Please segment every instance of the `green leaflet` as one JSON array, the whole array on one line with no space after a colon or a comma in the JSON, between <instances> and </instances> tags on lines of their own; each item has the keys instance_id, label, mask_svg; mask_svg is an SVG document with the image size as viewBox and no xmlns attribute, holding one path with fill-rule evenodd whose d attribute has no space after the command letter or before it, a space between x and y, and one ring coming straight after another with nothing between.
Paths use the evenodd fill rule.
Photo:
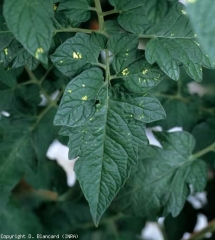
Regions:
<instances>
[{"instance_id":1,"label":"green leaflet","mask_svg":"<svg viewBox=\"0 0 215 240\"><path fill-rule=\"evenodd\" d=\"M69 39L57 48L56 52L50 57L55 66L64 74L69 77L76 75L89 68L93 65L98 65L98 59L100 51L105 48L106 40L105 36L95 33L91 35L86 34L82 33L77 33L75 37Z\"/></svg>"},{"instance_id":2,"label":"green leaflet","mask_svg":"<svg viewBox=\"0 0 215 240\"><path fill-rule=\"evenodd\" d=\"M202 45L202 47L209 56L215 61L214 40L215 31L214 14L215 8L214 1L212 0L206 0L204 1L198 0L194 1L187 1L187 10L192 22L194 30L196 31L199 40Z\"/></svg>"},{"instance_id":3,"label":"green leaflet","mask_svg":"<svg viewBox=\"0 0 215 240\"><path fill-rule=\"evenodd\" d=\"M54 124L56 125L75 126L84 124L87 121L93 116L96 110L95 106L95 102L100 91L104 83L103 74L101 70L97 68L92 68L83 72L71 81L67 86L62 99L57 113L54 120Z\"/></svg>"},{"instance_id":4,"label":"green leaflet","mask_svg":"<svg viewBox=\"0 0 215 240\"><path fill-rule=\"evenodd\" d=\"M11 88L16 86L16 80L12 74L8 72L6 72L0 65L0 81L7 85L7 86L11 87Z\"/></svg>"},{"instance_id":5,"label":"green leaflet","mask_svg":"<svg viewBox=\"0 0 215 240\"><path fill-rule=\"evenodd\" d=\"M4 3L4 15L8 27L29 53L37 59L47 64L48 60L47 54L50 47L53 29L52 19L53 15L53 6L51 0L42 1L44 0L35 0L29 1L23 0L19 1L13 0L6 0Z\"/></svg>"},{"instance_id":6,"label":"green leaflet","mask_svg":"<svg viewBox=\"0 0 215 240\"><path fill-rule=\"evenodd\" d=\"M168 117L165 121L160 120L157 124L163 128L163 130L168 130L174 127L179 126L183 126L184 131L190 131L193 127L198 121L199 120L198 111L198 107L199 105L193 101L190 103L183 102L179 100L175 99L170 99L172 100L167 99L166 101L161 101L162 105L165 110Z\"/></svg>"},{"instance_id":7,"label":"green leaflet","mask_svg":"<svg viewBox=\"0 0 215 240\"><path fill-rule=\"evenodd\" d=\"M28 66L31 71L32 69L32 71L36 69L39 64L39 61L31 55L23 48L21 48L17 53L15 58L13 59L11 68L16 68L26 65Z\"/></svg>"},{"instance_id":8,"label":"green leaflet","mask_svg":"<svg viewBox=\"0 0 215 240\"><path fill-rule=\"evenodd\" d=\"M156 66L155 65L151 65L144 59L140 59L135 62L131 64L124 69L122 71L118 76L119 76L124 80L125 80L124 84L126 88L133 92L144 92L154 87L160 83L164 75L162 71Z\"/></svg>"},{"instance_id":9,"label":"green leaflet","mask_svg":"<svg viewBox=\"0 0 215 240\"><path fill-rule=\"evenodd\" d=\"M107 47L113 54L114 52L115 57L126 58L128 58L128 56L134 56L135 54L135 52L138 46L138 38L134 35L127 33L119 33L111 36L108 41Z\"/></svg>"},{"instance_id":10,"label":"green leaflet","mask_svg":"<svg viewBox=\"0 0 215 240\"><path fill-rule=\"evenodd\" d=\"M91 15L90 10L90 6L91 0L76 0L71 2L70 0L62 0L59 5L57 9L58 12L62 12L66 15L68 19L73 20L80 22L84 22L88 20L89 19Z\"/></svg>"},{"instance_id":11,"label":"green leaflet","mask_svg":"<svg viewBox=\"0 0 215 240\"><path fill-rule=\"evenodd\" d=\"M107 45L107 49L110 50L114 57L113 60L112 65L114 69L117 73L121 71L137 59L138 38L134 35L126 33L123 33L119 34L115 34L109 38Z\"/></svg>"},{"instance_id":12,"label":"green leaflet","mask_svg":"<svg viewBox=\"0 0 215 240\"><path fill-rule=\"evenodd\" d=\"M88 122L77 127L63 127L60 133L63 135L69 135L70 138L69 143L69 156L71 159L80 156L75 165L75 171L83 192L89 203L92 216L95 223L97 225L102 215L116 195L119 190L123 185L128 177L132 166L137 164L138 158L138 148L143 144L147 144L147 139L144 132L144 123L155 121L164 118L165 114L159 102L153 97L149 95L126 93L121 92L115 89L110 89L107 82L105 82L96 99L99 103L96 106L96 113L90 118ZM89 72L93 70L87 70L84 72ZM70 105L74 102L68 102ZM58 111L61 111L61 106Z\"/></svg>"},{"instance_id":13,"label":"green leaflet","mask_svg":"<svg viewBox=\"0 0 215 240\"><path fill-rule=\"evenodd\" d=\"M132 1L124 0L126 1L113 1L112 5L116 6L116 9L121 11L118 18L118 22L121 26L122 27L128 31L134 33L142 33L152 26L153 23L157 23L159 22L168 14L170 6L174 4L167 0L153 0L149 1L145 0L139 1L138 2L134 0Z\"/></svg>"},{"instance_id":14,"label":"green leaflet","mask_svg":"<svg viewBox=\"0 0 215 240\"><path fill-rule=\"evenodd\" d=\"M13 39L5 44L3 49L1 50L0 48L0 65L8 69L13 68L17 68L25 65L29 65L28 66L30 70L34 70L39 64L39 61L27 52L17 40L13 38Z\"/></svg>"},{"instance_id":15,"label":"green leaflet","mask_svg":"<svg viewBox=\"0 0 215 240\"><path fill-rule=\"evenodd\" d=\"M186 71L189 76L197 81L202 81L202 66L209 68L214 68L214 63L210 62L207 56L203 53L195 39L195 35L192 30L186 13L181 4L177 4L165 19L151 28L146 31L145 34L154 36L155 38L149 41L146 47L146 58L149 63L153 63L157 62L162 71L174 80L178 80L180 75L179 64L182 63Z\"/></svg>"},{"instance_id":16,"label":"green leaflet","mask_svg":"<svg viewBox=\"0 0 215 240\"><path fill-rule=\"evenodd\" d=\"M13 60L16 56L16 55L19 50L18 40L17 42L16 39L13 39L6 48L1 51L0 52L0 65L6 69L10 68L10 65Z\"/></svg>"},{"instance_id":17,"label":"green leaflet","mask_svg":"<svg viewBox=\"0 0 215 240\"><path fill-rule=\"evenodd\" d=\"M0 51L4 50L14 38L13 34L10 32L9 32L7 27L5 23L5 21L2 15L0 15Z\"/></svg>"},{"instance_id":18,"label":"green leaflet","mask_svg":"<svg viewBox=\"0 0 215 240\"><path fill-rule=\"evenodd\" d=\"M26 236L30 236L28 234L35 236L40 232L42 231L42 226L38 217L34 213L29 211L29 209L19 206L21 205L17 206L14 204L10 203L3 211L1 215L0 214L1 220L0 231L3 236L6 236L4 235L5 233L8 237L8 234L15 236L21 236L17 234L26 234ZM11 224L11 221L13 221L13 224Z\"/></svg>"},{"instance_id":19,"label":"green leaflet","mask_svg":"<svg viewBox=\"0 0 215 240\"><path fill-rule=\"evenodd\" d=\"M193 159L191 154L195 145L195 140L189 133L185 132L161 133L155 133L163 147L161 148L151 146L142 148L142 159L138 167L134 168L130 178L126 183L123 189L119 193L114 204L114 208L118 211L122 211L128 214L133 214L139 216L146 216L152 218L158 215L161 216L171 213L173 217L177 216L183 207L190 190L189 185L191 184L195 192L203 191L205 187L207 179L207 167L205 163L198 159Z\"/></svg>"},{"instance_id":20,"label":"green leaflet","mask_svg":"<svg viewBox=\"0 0 215 240\"><path fill-rule=\"evenodd\" d=\"M162 71L168 75L171 79L175 80L179 80L180 72L179 63L182 63L188 75L192 78L197 81L202 81L202 65L208 68L213 68L215 65L211 63L207 64L204 63L204 58L206 58L199 47L199 44L194 41L196 40L188 39L182 39L184 38L175 39L155 38L150 41L147 45L146 52L146 58L148 62L152 64L157 62Z\"/></svg>"},{"instance_id":21,"label":"green leaflet","mask_svg":"<svg viewBox=\"0 0 215 240\"><path fill-rule=\"evenodd\" d=\"M112 52L110 53L114 56L112 63L113 68L115 71L116 75L112 77L112 79L117 78L122 78L124 81L124 86L128 89L133 92L144 92L154 87L161 82L162 78L163 78L164 74L158 67L154 65L150 65L145 59L144 55L144 51L137 50L138 44L138 38L134 35L126 33L116 34L111 36L107 44L107 48Z\"/></svg>"},{"instance_id":22,"label":"green leaflet","mask_svg":"<svg viewBox=\"0 0 215 240\"><path fill-rule=\"evenodd\" d=\"M120 32L121 32L122 29L120 27L117 21L115 20L107 20L105 23L104 30L107 34L108 35L116 34Z\"/></svg>"},{"instance_id":23,"label":"green leaflet","mask_svg":"<svg viewBox=\"0 0 215 240\"><path fill-rule=\"evenodd\" d=\"M53 140L56 134L56 127L53 127L52 123L55 110L51 109L38 123L35 118L31 117L26 117L24 118L16 115L15 117L5 117L1 116L0 123L0 139L5 141L1 141L0 148L0 189L2 193L0 200L1 206L5 205L7 201L11 191L19 181L26 173L27 180L29 174L32 180L34 181L30 182L32 186L39 187L38 183L42 180L36 177L39 164L40 166L40 161L43 161L48 148ZM46 130L50 134L43 134ZM16 128L11 128L11 126L16 126Z\"/></svg>"},{"instance_id":24,"label":"green leaflet","mask_svg":"<svg viewBox=\"0 0 215 240\"><path fill-rule=\"evenodd\" d=\"M167 15L160 22L153 24L146 17L149 11L145 6L137 8L120 15L118 21L120 25L128 31L132 32L140 36L153 38L146 44L146 58L149 63L152 64L156 62L164 73L174 80L178 80L180 73L179 67L181 63L190 77L198 81L202 81L202 66L209 68L214 68L215 64L208 59L208 56L203 53L195 39L196 37L192 29L185 11L182 4L179 3L174 5ZM118 65L123 65L125 62L121 60ZM132 62L132 56L129 56L128 60ZM133 17L136 20L134 25L132 21ZM140 19L136 17L140 15ZM117 65L113 62L113 66ZM150 5L146 6L150 8ZM117 61L117 57L116 59L113 61Z\"/></svg>"}]
</instances>

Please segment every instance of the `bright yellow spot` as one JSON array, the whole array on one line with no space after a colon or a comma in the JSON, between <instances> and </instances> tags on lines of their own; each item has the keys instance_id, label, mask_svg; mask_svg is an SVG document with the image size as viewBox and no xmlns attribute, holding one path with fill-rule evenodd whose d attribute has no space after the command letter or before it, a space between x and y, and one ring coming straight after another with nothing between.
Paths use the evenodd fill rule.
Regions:
<instances>
[{"instance_id":1,"label":"bright yellow spot","mask_svg":"<svg viewBox=\"0 0 215 240\"><path fill-rule=\"evenodd\" d=\"M82 87L85 87L85 84L82 84Z\"/></svg>"},{"instance_id":2,"label":"bright yellow spot","mask_svg":"<svg viewBox=\"0 0 215 240\"><path fill-rule=\"evenodd\" d=\"M44 53L44 49L40 47L40 48L37 49L35 53L35 58L38 59L39 59L39 54Z\"/></svg>"},{"instance_id":3,"label":"bright yellow spot","mask_svg":"<svg viewBox=\"0 0 215 240\"><path fill-rule=\"evenodd\" d=\"M86 101L88 98L89 97L86 96L82 97L82 100Z\"/></svg>"},{"instance_id":4,"label":"bright yellow spot","mask_svg":"<svg viewBox=\"0 0 215 240\"><path fill-rule=\"evenodd\" d=\"M197 37L197 34L193 35L196 37Z\"/></svg>"},{"instance_id":5,"label":"bright yellow spot","mask_svg":"<svg viewBox=\"0 0 215 240\"><path fill-rule=\"evenodd\" d=\"M174 36L174 34L171 34L171 36Z\"/></svg>"},{"instance_id":6,"label":"bright yellow spot","mask_svg":"<svg viewBox=\"0 0 215 240\"><path fill-rule=\"evenodd\" d=\"M62 59L60 62L61 63L63 63Z\"/></svg>"},{"instance_id":7,"label":"bright yellow spot","mask_svg":"<svg viewBox=\"0 0 215 240\"><path fill-rule=\"evenodd\" d=\"M127 54L126 52L126 56L129 56L128 52Z\"/></svg>"},{"instance_id":8,"label":"bright yellow spot","mask_svg":"<svg viewBox=\"0 0 215 240\"><path fill-rule=\"evenodd\" d=\"M8 55L8 48L5 48L4 51L5 55Z\"/></svg>"},{"instance_id":9,"label":"bright yellow spot","mask_svg":"<svg viewBox=\"0 0 215 240\"><path fill-rule=\"evenodd\" d=\"M129 74L130 73L127 67L126 70L125 68L122 72L122 75L125 76Z\"/></svg>"},{"instance_id":10,"label":"bright yellow spot","mask_svg":"<svg viewBox=\"0 0 215 240\"><path fill-rule=\"evenodd\" d=\"M185 10L180 11L182 12L182 14L186 15L187 14Z\"/></svg>"},{"instance_id":11,"label":"bright yellow spot","mask_svg":"<svg viewBox=\"0 0 215 240\"><path fill-rule=\"evenodd\" d=\"M141 82L141 78L137 79L140 81L138 82Z\"/></svg>"},{"instance_id":12,"label":"bright yellow spot","mask_svg":"<svg viewBox=\"0 0 215 240\"><path fill-rule=\"evenodd\" d=\"M55 3L53 7L54 11L58 10L57 9L57 5Z\"/></svg>"},{"instance_id":13,"label":"bright yellow spot","mask_svg":"<svg viewBox=\"0 0 215 240\"><path fill-rule=\"evenodd\" d=\"M133 115L130 115L130 117L133 117Z\"/></svg>"},{"instance_id":14,"label":"bright yellow spot","mask_svg":"<svg viewBox=\"0 0 215 240\"><path fill-rule=\"evenodd\" d=\"M187 3L195 3L197 1L195 0L186 0Z\"/></svg>"},{"instance_id":15,"label":"bright yellow spot","mask_svg":"<svg viewBox=\"0 0 215 240\"><path fill-rule=\"evenodd\" d=\"M82 57L81 53L77 52L78 53L74 52L73 53L73 58L79 59L83 58Z\"/></svg>"},{"instance_id":16,"label":"bright yellow spot","mask_svg":"<svg viewBox=\"0 0 215 240\"><path fill-rule=\"evenodd\" d=\"M144 69L142 72L143 76L144 75L148 72L148 69Z\"/></svg>"},{"instance_id":17,"label":"bright yellow spot","mask_svg":"<svg viewBox=\"0 0 215 240\"><path fill-rule=\"evenodd\" d=\"M68 90L67 91L67 92L72 93L72 90L70 89Z\"/></svg>"}]
</instances>

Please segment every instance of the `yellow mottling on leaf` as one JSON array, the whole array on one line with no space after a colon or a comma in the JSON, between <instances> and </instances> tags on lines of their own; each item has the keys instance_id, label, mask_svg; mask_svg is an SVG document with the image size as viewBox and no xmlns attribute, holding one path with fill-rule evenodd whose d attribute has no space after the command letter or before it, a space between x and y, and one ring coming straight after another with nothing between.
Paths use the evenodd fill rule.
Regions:
<instances>
[{"instance_id":1,"label":"yellow mottling on leaf","mask_svg":"<svg viewBox=\"0 0 215 240\"><path fill-rule=\"evenodd\" d=\"M86 101L88 98L89 97L85 96L81 98L83 99L81 100Z\"/></svg>"},{"instance_id":2,"label":"yellow mottling on leaf","mask_svg":"<svg viewBox=\"0 0 215 240\"><path fill-rule=\"evenodd\" d=\"M81 53L77 52L73 52L73 58L79 59L83 58L82 57Z\"/></svg>"},{"instance_id":3,"label":"yellow mottling on leaf","mask_svg":"<svg viewBox=\"0 0 215 240\"><path fill-rule=\"evenodd\" d=\"M39 54L44 53L44 49L41 47L37 49L35 53L35 58L38 59L39 59Z\"/></svg>"},{"instance_id":4,"label":"yellow mottling on leaf","mask_svg":"<svg viewBox=\"0 0 215 240\"><path fill-rule=\"evenodd\" d=\"M8 48L5 48L4 51L5 55L8 55Z\"/></svg>"},{"instance_id":5,"label":"yellow mottling on leaf","mask_svg":"<svg viewBox=\"0 0 215 240\"><path fill-rule=\"evenodd\" d=\"M58 10L57 9L57 5L55 3L53 7L54 11Z\"/></svg>"},{"instance_id":6,"label":"yellow mottling on leaf","mask_svg":"<svg viewBox=\"0 0 215 240\"><path fill-rule=\"evenodd\" d=\"M195 0L186 0L187 3L195 3L197 1Z\"/></svg>"},{"instance_id":7,"label":"yellow mottling on leaf","mask_svg":"<svg viewBox=\"0 0 215 240\"><path fill-rule=\"evenodd\" d=\"M144 75L148 72L148 69L144 69L142 72L143 76Z\"/></svg>"},{"instance_id":8,"label":"yellow mottling on leaf","mask_svg":"<svg viewBox=\"0 0 215 240\"><path fill-rule=\"evenodd\" d=\"M125 68L122 72L122 75L125 76L129 74L130 73L127 67L126 70Z\"/></svg>"}]
</instances>

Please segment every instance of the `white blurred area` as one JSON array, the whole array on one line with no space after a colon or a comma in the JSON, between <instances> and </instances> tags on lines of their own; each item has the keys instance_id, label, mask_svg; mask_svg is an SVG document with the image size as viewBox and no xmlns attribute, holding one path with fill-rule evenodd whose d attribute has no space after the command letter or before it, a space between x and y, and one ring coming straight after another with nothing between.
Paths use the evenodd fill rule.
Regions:
<instances>
[{"instance_id":1,"label":"white blurred area","mask_svg":"<svg viewBox=\"0 0 215 240\"><path fill-rule=\"evenodd\" d=\"M75 178L75 174L73 168L74 168L75 160L69 160L68 158L68 154L69 150L68 147L62 144L57 140L55 140L51 145L48 150L47 153L47 157L52 160L56 160L59 165L65 170L67 177L67 182L68 186L72 186L74 185L76 180Z\"/></svg>"}]
</instances>

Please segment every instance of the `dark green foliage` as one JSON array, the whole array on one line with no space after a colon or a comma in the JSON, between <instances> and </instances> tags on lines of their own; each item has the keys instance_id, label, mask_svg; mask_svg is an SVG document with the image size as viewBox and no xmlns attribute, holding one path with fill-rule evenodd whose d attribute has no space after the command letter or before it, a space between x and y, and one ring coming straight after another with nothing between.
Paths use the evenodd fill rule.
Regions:
<instances>
[{"instance_id":1,"label":"dark green foliage","mask_svg":"<svg viewBox=\"0 0 215 240\"><path fill-rule=\"evenodd\" d=\"M170 240L182 239L184 232L194 232L198 212L205 214L210 221L215 217L214 195L215 115L214 52L211 48L214 40L213 4L211 0L187 0L187 7L175 0L29 0L6 0L0 2L0 204L0 234L30 234L35 237L39 234L59 234L59 239L65 238L64 234L77 234L81 240L108 239L121 240L140 239L142 230L148 220L156 221L161 216L165 217L163 233ZM55 162L50 161L46 155L51 144L56 138L63 144L68 144L70 160L77 158L74 168L77 181L74 187L67 187L65 171ZM188 195L207 190L207 204L197 211L187 201ZM150 145L147 136L147 127L162 126L162 132L153 132L161 147ZM202 97L196 94L191 95L190 86L194 81L202 81L207 93ZM181 127L184 131L171 133L167 131L174 127Z\"/></svg>"}]
</instances>

